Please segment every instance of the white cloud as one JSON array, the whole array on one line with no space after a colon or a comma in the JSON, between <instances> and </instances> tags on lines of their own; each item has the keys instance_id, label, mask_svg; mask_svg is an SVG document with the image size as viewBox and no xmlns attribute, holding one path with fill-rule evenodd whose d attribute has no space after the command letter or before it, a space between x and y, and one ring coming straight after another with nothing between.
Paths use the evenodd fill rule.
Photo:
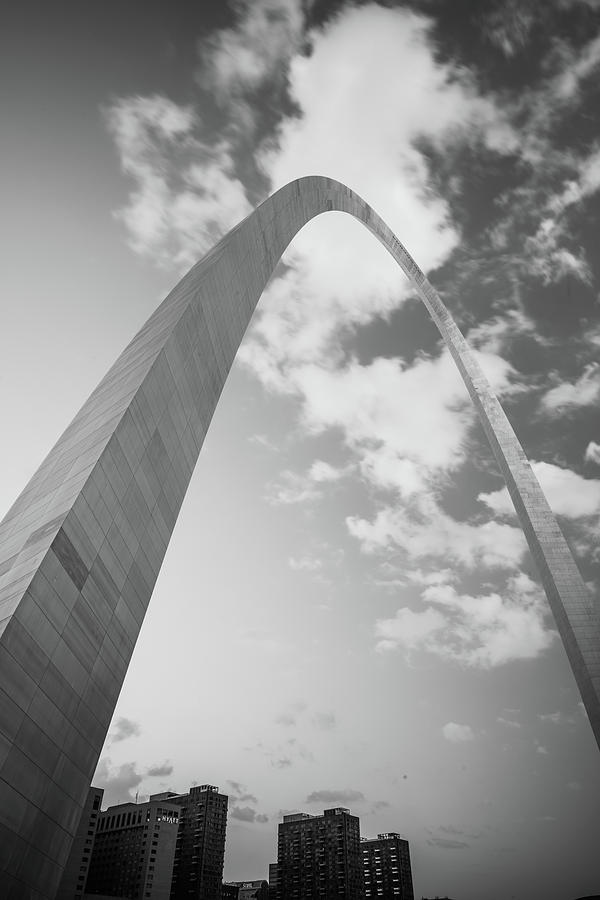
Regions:
<instances>
[{"instance_id":1,"label":"white cloud","mask_svg":"<svg viewBox=\"0 0 600 900\"><path fill-rule=\"evenodd\" d=\"M119 151L122 170L136 182L127 205L117 213L128 229L132 247L138 253L150 255L158 262L181 269L190 265L203 255L223 234L239 222L251 209L242 184L234 174L231 149L226 142L210 146L198 136L202 129L200 120L191 107L178 105L164 96L156 95L148 97L134 96L120 99L106 110L106 122Z\"/></svg>"},{"instance_id":2,"label":"white cloud","mask_svg":"<svg viewBox=\"0 0 600 900\"><path fill-rule=\"evenodd\" d=\"M346 518L348 530L359 541L364 552L373 553L388 549L403 550L410 562L426 559L452 561L470 571L477 567L513 569L518 566L526 549L525 540L520 529L506 524L492 521L483 523L458 522L443 511L431 495L419 495L410 506L387 506L379 510L371 521L355 516Z\"/></svg>"},{"instance_id":3,"label":"white cloud","mask_svg":"<svg viewBox=\"0 0 600 900\"><path fill-rule=\"evenodd\" d=\"M283 471L276 482L270 487L268 498L271 503L285 505L310 502L321 499L325 485L340 481L350 471L351 467L337 468L322 460L315 460L306 472L302 474L287 470Z\"/></svg>"},{"instance_id":4,"label":"white cloud","mask_svg":"<svg viewBox=\"0 0 600 900\"><path fill-rule=\"evenodd\" d=\"M237 128L251 128L255 122L251 100L253 94L268 81L273 88L273 80L284 82L288 59L297 49L302 37L304 24L303 3L299 0L237 0L237 21L234 26L217 31L199 44L199 70L196 78L201 87L212 92L222 106L231 108L232 117L231 124Z\"/></svg>"},{"instance_id":5,"label":"white cloud","mask_svg":"<svg viewBox=\"0 0 600 900\"><path fill-rule=\"evenodd\" d=\"M354 361L342 369L331 370L315 365L300 367L291 374L303 398L303 420L309 430L316 433L331 428L340 428L349 446L365 445L369 452L362 473L381 477L385 471L388 482L390 477L390 456L407 457L430 467L449 468L462 459L462 444L471 415L467 394L449 354L445 352L437 360L418 360L412 367L404 367L399 360L378 358L369 365L363 366ZM377 446L385 449L385 458L379 467L374 466L373 453ZM413 401L415 396L431 399L417 404ZM400 484L404 483L406 471L402 470Z\"/></svg>"},{"instance_id":6,"label":"white cloud","mask_svg":"<svg viewBox=\"0 0 600 900\"><path fill-rule=\"evenodd\" d=\"M385 445L376 449L365 449L360 460L360 471L367 481L376 486L386 489L396 489L402 496L409 497L425 488L423 474L418 465L412 460L397 455L386 443Z\"/></svg>"},{"instance_id":7,"label":"white cloud","mask_svg":"<svg viewBox=\"0 0 600 900\"><path fill-rule=\"evenodd\" d=\"M580 204L583 199L597 192L600 188L600 148L596 147L592 152L576 161L576 177L571 178L564 182L562 191L549 199L548 206L552 213L560 214L573 205Z\"/></svg>"},{"instance_id":8,"label":"white cloud","mask_svg":"<svg viewBox=\"0 0 600 900\"><path fill-rule=\"evenodd\" d=\"M491 43L499 48L507 57L511 57L518 53L528 42L529 35L535 23L534 8L522 5L519 0L510 2L506 2L493 9L483 17L482 26L485 35Z\"/></svg>"},{"instance_id":9,"label":"white cloud","mask_svg":"<svg viewBox=\"0 0 600 900\"><path fill-rule=\"evenodd\" d=\"M270 486L267 498L273 505L286 505L311 502L320 498L322 493L313 480L307 474L301 475L290 470L286 470L281 473L277 482Z\"/></svg>"},{"instance_id":10,"label":"white cloud","mask_svg":"<svg viewBox=\"0 0 600 900\"><path fill-rule=\"evenodd\" d=\"M586 283L590 280L590 270L582 251L574 252L562 245L566 236L568 227L566 223L558 219L547 217L540 224L535 234L528 237L525 241L524 247L526 266L530 273L540 278L546 284L559 280L569 275L574 276Z\"/></svg>"},{"instance_id":11,"label":"white cloud","mask_svg":"<svg viewBox=\"0 0 600 900\"><path fill-rule=\"evenodd\" d=\"M368 365L360 365L355 359L340 369L315 363L298 365L287 371L289 390L293 384L302 402L302 422L312 435L335 429L355 455L362 477L377 489L395 493L410 503L380 509L372 522L352 516L347 520L349 529L367 552L382 547L402 547L414 561L430 557L452 558L471 568L477 565L512 567L519 563L526 545L519 530L502 523L459 523L441 510L429 493L435 475L458 467L464 459L464 441L475 416L466 389L447 350L437 358L419 358L410 366L404 366L399 360L378 358ZM352 466L333 472L319 464L308 476L285 472L271 497L279 503L304 502L319 498L326 473L331 481ZM479 359L496 391L505 390L512 370L505 360L490 352L479 353Z\"/></svg>"},{"instance_id":12,"label":"white cloud","mask_svg":"<svg viewBox=\"0 0 600 900\"><path fill-rule=\"evenodd\" d=\"M248 439L249 442L264 448L272 452L279 452L279 448L267 435L256 433L258 434L251 435Z\"/></svg>"},{"instance_id":13,"label":"white cloud","mask_svg":"<svg viewBox=\"0 0 600 900\"><path fill-rule=\"evenodd\" d=\"M584 458L586 462L590 462L596 465L600 465L600 444L593 441L591 441L588 445L585 452Z\"/></svg>"},{"instance_id":14,"label":"white cloud","mask_svg":"<svg viewBox=\"0 0 600 900\"><path fill-rule=\"evenodd\" d=\"M544 628L545 601L539 588L523 572L508 581L506 593L501 594L493 593L475 597L465 594L460 594L451 586L431 586L424 591L423 597L425 601L439 605L455 614L454 630L460 644L450 649L450 655L471 665L487 668L503 664L513 659L534 658L551 644L554 635Z\"/></svg>"},{"instance_id":15,"label":"white cloud","mask_svg":"<svg viewBox=\"0 0 600 900\"><path fill-rule=\"evenodd\" d=\"M556 712L544 714L539 714L538 717L543 723L549 723L557 725L574 721L559 711Z\"/></svg>"},{"instance_id":16,"label":"white cloud","mask_svg":"<svg viewBox=\"0 0 600 900\"><path fill-rule=\"evenodd\" d=\"M405 650L422 649L430 649L436 645L430 640L439 634L447 625L447 618L437 610L431 607L421 612L415 612L408 608L399 609L393 619L377 620L375 627L375 633L379 640L376 646L377 651L395 650L400 644Z\"/></svg>"},{"instance_id":17,"label":"white cloud","mask_svg":"<svg viewBox=\"0 0 600 900\"><path fill-rule=\"evenodd\" d=\"M517 729L521 728L521 723L513 719L506 718L501 716L499 716L496 721L500 724L506 727L511 728Z\"/></svg>"},{"instance_id":18,"label":"white cloud","mask_svg":"<svg viewBox=\"0 0 600 900\"><path fill-rule=\"evenodd\" d=\"M473 730L469 725L465 725L452 722L447 722L442 729L442 733L445 739L453 743L460 743L473 740L475 738L475 734Z\"/></svg>"},{"instance_id":19,"label":"white cloud","mask_svg":"<svg viewBox=\"0 0 600 900\"><path fill-rule=\"evenodd\" d=\"M544 215L535 234L526 241L525 248L528 258L528 266L532 272L540 277L547 283L570 274L585 282L589 282L591 278L590 269L582 249L564 246L569 241L571 230L569 213L573 207L580 208L583 201L597 192L600 188L600 148L595 147L587 156L569 161L573 172L572 176L563 182L562 189L549 197L545 205ZM557 389L557 393L550 392L550 399L548 405L563 405L563 395L568 398L570 394ZM565 74L569 81L574 77L574 67ZM596 51L600 48L600 41L593 41Z\"/></svg>"},{"instance_id":20,"label":"white cloud","mask_svg":"<svg viewBox=\"0 0 600 900\"><path fill-rule=\"evenodd\" d=\"M464 73L437 61L429 35L429 20L402 9L387 9L373 5L347 9L322 30L311 33L312 52L309 56L295 55L290 64L289 90L301 113L282 122L275 143L262 155L262 163L275 188L305 174L325 174L347 183L369 201L408 246L425 272L441 264L458 243L458 234L450 222L448 206L429 189L427 165L414 143L420 136L442 141L451 133L483 133L488 143L500 144L503 121L500 113L480 97ZM408 293L407 285L397 266L362 226L342 214L332 213L313 222L297 236L286 259L292 268L267 291L261 315L241 355L271 389L285 390L290 367L305 362L339 360L339 339L346 331L396 307Z\"/></svg>"},{"instance_id":21,"label":"white cloud","mask_svg":"<svg viewBox=\"0 0 600 900\"><path fill-rule=\"evenodd\" d=\"M416 612L407 608L399 609L393 619L378 620L374 633L379 639L377 650L403 650L407 652L420 650L473 667L488 669L502 665L513 660L534 658L550 646L555 635L544 626L545 604L539 588L522 572L508 580L505 592L474 596L458 593L454 587L442 584L429 586L423 592L423 600L428 604L424 610Z\"/></svg>"},{"instance_id":22,"label":"white cloud","mask_svg":"<svg viewBox=\"0 0 600 900\"><path fill-rule=\"evenodd\" d=\"M569 165L572 170L572 176L563 181L561 189L548 197L542 207L542 213L536 232L527 238L524 246L525 252L524 259L527 269L547 283L556 280L570 274L585 282L589 282L591 277L589 266L581 248L568 247L572 228L568 215L573 207L579 208L584 200L597 192L600 187L600 149L596 148L586 156L578 159L563 159L563 165Z\"/></svg>"},{"instance_id":23,"label":"white cloud","mask_svg":"<svg viewBox=\"0 0 600 900\"><path fill-rule=\"evenodd\" d=\"M334 482L340 480L347 473L346 469L335 467L325 461L319 459L314 461L309 470L308 475L314 482L319 483Z\"/></svg>"},{"instance_id":24,"label":"white cloud","mask_svg":"<svg viewBox=\"0 0 600 900\"><path fill-rule=\"evenodd\" d=\"M364 366L354 360L344 367L335 369L315 364L298 366L289 372L289 377L303 401L302 414L304 425L313 434L329 429L339 429L345 441L358 455L361 473L376 486L397 490L407 497L424 487L430 470L455 468L463 459L463 443L473 418L473 411L464 385L448 352L444 351L439 357L418 359L410 366L403 366L400 360L379 358ZM478 356L496 390L502 390L508 383L511 367L498 356L488 353ZM415 397L423 398L415 404Z\"/></svg>"},{"instance_id":25,"label":"white cloud","mask_svg":"<svg viewBox=\"0 0 600 900\"><path fill-rule=\"evenodd\" d=\"M323 563L321 559L313 556L303 556L301 557L289 557L288 562L291 569L295 571L300 571L317 572L322 569Z\"/></svg>"},{"instance_id":26,"label":"white cloud","mask_svg":"<svg viewBox=\"0 0 600 900\"><path fill-rule=\"evenodd\" d=\"M585 156L578 156L570 149L558 150L555 141L555 129L565 114L577 104L580 82L590 75L600 62L600 41L596 36L587 46L575 48L565 40L557 39L553 50L547 58L548 76L534 88L523 92L520 98L506 112L512 122L527 121L527 129L521 131L518 152L535 173L529 184L504 195L503 201L506 214L494 230L493 243L496 250L513 247L515 266L547 283L571 276L591 285L592 273L584 250L577 240L578 228L571 213L580 215L582 203L600 189L600 148L596 142ZM518 246L512 239L519 234Z\"/></svg>"},{"instance_id":27,"label":"white cloud","mask_svg":"<svg viewBox=\"0 0 600 900\"><path fill-rule=\"evenodd\" d=\"M456 578L456 572L450 569L444 569L437 571L432 571L424 572L419 569L406 572L406 577L414 583L427 586L434 584L445 584L452 583Z\"/></svg>"},{"instance_id":28,"label":"white cloud","mask_svg":"<svg viewBox=\"0 0 600 900\"><path fill-rule=\"evenodd\" d=\"M537 343L544 343L544 339L537 333L537 325L523 310L517 307L480 323L468 331L467 338L470 346L485 351L489 354L501 355L506 346L511 344L516 336L521 336L525 334L535 336ZM518 291L515 286L515 303L519 304Z\"/></svg>"},{"instance_id":29,"label":"white cloud","mask_svg":"<svg viewBox=\"0 0 600 900\"><path fill-rule=\"evenodd\" d=\"M600 479L586 479L569 469L565 469L550 463L532 461L532 468L551 507L556 514L572 518L576 518L598 514L600 510ZM497 491L489 493L481 493L478 498L498 515L516 515L506 486Z\"/></svg>"},{"instance_id":30,"label":"white cloud","mask_svg":"<svg viewBox=\"0 0 600 900\"><path fill-rule=\"evenodd\" d=\"M577 50L577 54L571 58L561 74L556 80L554 87L555 94L563 101L571 100L575 96L579 89L581 81L590 76L600 63L600 36L597 36L582 48Z\"/></svg>"},{"instance_id":31,"label":"white cloud","mask_svg":"<svg viewBox=\"0 0 600 900\"><path fill-rule=\"evenodd\" d=\"M600 364L592 363L585 368L579 379L575 383L563 382L547 392L542 399L542 405L547 411L556 410L568 406L584 406L594 404L600 395Z\"/></svg>"}]
</instances>

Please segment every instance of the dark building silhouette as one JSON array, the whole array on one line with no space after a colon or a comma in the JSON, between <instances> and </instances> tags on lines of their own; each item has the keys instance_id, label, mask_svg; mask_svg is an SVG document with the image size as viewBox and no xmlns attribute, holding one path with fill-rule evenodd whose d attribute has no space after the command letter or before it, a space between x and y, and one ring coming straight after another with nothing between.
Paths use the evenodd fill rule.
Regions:
<instances>
[{"instance_id":1,"label":"dark building silhouette","mask_svg":"<svg viewBox=\"0 0 600 900\"><path fill-rule=\"evenodd\" d=\"M366 900L414 900L409 848L409 843L398 834L389 832L378 834L377 838L361 840L365 896Z\"/></svg>"},{"instance_id":2,"label":"dark building silhouette","mask_svg":"<svg viewBox=\"0 0 600 900\"><path fill-rule=\"evenodd\" d=\"M109 895L137 900L169 900L180 813L179 806L161 795L157 795L144 804L126 803L111 807L100 813L94 843L86 886L86 895Z\"/></svg>"},{"instance_id":3,"label":"dark building silhouette","mask_svg":"<svg viewBox=\"0 0 600 900\"><path fill-rule=\"evenodd\" d=\"M56 896L55 900L78 900L84 893L96 830L100 813L100 808L104 792L102 788L90 786L80 821Z\"/></svg>"},{"instance_id":4,"label":"dark building silhouette","mask_svg":"<svg viewBox=\"0 0 600 900\"><path fill-rule=\"evenodd\" d=\"M325 810L321 817L300 813L285 816L278 829L277 900L355 900L363 900L363 874L360 844L359 819L344 808L339 807Z\"/></svg>"},{"instance_id":5,"label":"dark building silhouette","mask_svg":"<svg viewBox=\"0 0 600 900\"><path fill-rule=\"evenodd\" d=\"M237 900L239 891L238 885L231 882L224 882L221 886L221 900Z\"/></svg>"},{"instance_id":6,"label":"dark building silhouette","mask_svg":"<svg viewBox=\"0 0 600 900\"><path fill-rule=\"evenodd\" d=\"M237 883L223 883L221 890L221 900L238 900L239 890Z\"/></svg>"},{"instance_id":7,"label":"dark building silhouette","mask_svg":"<svg viewBox=\"0 0 600 900\"><path fill-rule=\"evenodd\" d=\"M269 900L269 883L265 880L253 880L251 881L231 882L222 884L221 900Z\"/></svg>"},{"instance_id":8,"label":"dark building silhouette","mask_svg":"<svg viewBox=\"0 0 600 900\"><path fill-rule=\"evenodd\" d=\"M277 863L270 863L269 866L269 900L277 900Z\"/></svg>"},{"instance_id":9,"label":"dark building silhouette","mask_svg":"<svg viewBox=\"0 0 600 900\"><path fill-rule=\"evenodd\" d=\"M220 793L218 787L210 785L192 786L187 794L168 794L169 801L182 807L175 855L171 896L172 900L220 900L223 874L228 797Z\"/></svg>"}]
</instances>

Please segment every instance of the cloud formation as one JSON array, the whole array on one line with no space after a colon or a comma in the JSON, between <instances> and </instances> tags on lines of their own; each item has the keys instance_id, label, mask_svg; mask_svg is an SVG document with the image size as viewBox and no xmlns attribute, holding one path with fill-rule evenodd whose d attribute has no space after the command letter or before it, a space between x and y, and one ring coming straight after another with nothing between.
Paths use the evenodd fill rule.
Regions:
<instances>
[{"instance_id":1,"label":"cloud formation","mask_svg":"<svg viewBox=\"0 0 600 900\"><path fill-rule=\"evenodd\" d=\"M473 740L475 736L472 728L468 725L460 724L452 722L447 722L442 729L442 733L445 739L452 743L461 743Z\"/></svg>"},{"instance_id":2,"label":"cloud formation","mask_svg":"<svg viewBox=\"0 0 600 900\"><path fill-rule=\"evenodd\" d=\"M404 9L387 9L372 4L348 9L310 36L312 51L309 56L295 55L290 62L289 93L300 114L283 120L261 163L274 189L303 174L326 174L349 184L372 204L408 246L426 272L441 264L456 246L459 235L450 222L448 206L429 190L427 166L415 143L423 136L441 142L449 133L475 131L498 150L509 144L509 130L499 111L479 95L463 72L438 62L429 35L430 21ZM289 390L294 367L303 363L321 363L339 354L339 337L379 315L387 315L410 291L392 260L359 225L341 214L330 214L315 221L298 235L286 257L289 267L285 276L272 284L264 298L261 312L241 356L270 389ZM381 84L395 84L394 94L381 90Z\"/></svg>"},{"instance_id":3,"label":"cloud formation","mask_svg":"<svg viewBox=\"0 0 600 900\"><path fill-rule=\"evenodd\" d=\"M289 704L287 708L277 715L275 721L276 723L285 727L291 727L296 725L299 717L306 709L306 704L302 701L296 701Z\"/></svg>"},{"instance_id":4,"label":"cloud formation","mask_svg":"<svg viewBox=\"0 0 600 900\"><path fill-rule=\"evenodd\" d=\"M366 553L378 553L384 550L402 550L409 562L444 560L447 564L451 560L469 571L479 567L510 570L517 568L526 550L525 540L520 529L506 524L493 521L482 522L471 522L458 521L443 510L431 494L417 496L411 505L382 506L371 521L355 516L348 517L346 521L349 533L360 542L361 549Z\"/></svg>"},{"instance_id":5,"label":"cloud formation","mask_svg":"<svg viewBox=\"0 0 600 900\"><path fill-rule=\"evenodd\" d=\"M250 807L246 806L247 807L233 807L230 812L231 818L244 822L253 823L264 823L268 822L268 816L265 814L258 813Z\"/></svg>"},{"instance_id":6,"label":"cloud formation","mask_svg":"<svg viewBox=\"0 0 600 900\"><path fill-rule=\"evenodd\" d=\"M152 777L165 777L170 775L173 773L174 769L173 765L166 760L163 764L155 765L148 768L146 775Z\"/></svg>"},{"instance_id":7,"label":"cloud formation","mask_svg":"<svg viewBox=\"0 0 600 900\"><path fill-rule=\"evenodd\" d=\"M201 138L202 124L192 106L180 106L162 95L123 97L105 111L107 126L117 146L123 171L135 182L127 204L117 214L128 230L132 248L139 253L151 256L159 263L182 272L205 253L217 240L250 212L251 208L241 181L234 175L231 148L226 140L210 144Z\"/></svg>"},{"instance_id":8,"label":"cloud formation","mask_svg":"<svg viewBox=\"0 0 600 900\"><path fill-rule=\"evenodd\" d=\"M136 762L128 762L114 768L109 757L103 757L99 763L94 776L93 782L104 789L104 805L109 806L121 803L135 801L136 790L143 780L143 775L138 771Z\"/></svg>"},{"instance_id":9,"label":"cloud formation","mask_svg":"<svg viewBox=\"0 0 600 900\"><path fill-rule=\"evenodd\" d=\"M141 733L141 729L139 723L125 717L120 717L114 724L113 730L109 734L108 738L111 743L116 743L121 742L131 737L139 736Z\"/></svg>"},{"instance_id":10,"label":"cloud formation","mask_svg":"<svg viewBox=\"0 0 600 900\"><path fill-rule=\"evenodd\" d=\"M554 632L547 629L545 623L546 607L540 588L524 573L509 577L503 594L494 592L477 596L459 593L454 586L446 584L432 585L423 590L422 598L427 605L423 610L415 611L407 607L400 608L393 618L377 620L374 633L378 639L377 650L382 651L401 650L405 652L424 651L472 667L490 669L514 660L535 658L550 646L554 638Z\"/></svg>"},{"instance_id":11,"label":"cloud formation","mask_svg":"<svg viewBox=\"0 0 600 900\"><path fill-rule=\"evenodd\" d=\"M443 849L461 850L469 847L468 843L463 841L439 837L432 837L427 840L427 843L431 846Z\"/></svg>"},{"instance_id":12,"label":"cloud formation","mask_svg":"<svg viewBox=\"0 0 600 900\"><path fill-rule=\"evenodd\" d=\"M584 456L585 461L592 463L595 465L600 465L600 444L593 441L590 441L586 448Z\"/></svg>"},{"instance_id":13,"label":"cloud formation","mask_svg":"<svg viewBox=\"0 0 600 900\"><path fill-rule=\"evenodd\" d=\"M311 792L306 799L305 803L342 804L363 801L365 798L363 793L357 790L351 789L343 789L341 790L320 790Z\"/></svg>"},{"instance_id":14,"label":"cloud formation","mask_svg":"<svg viewBox=\"0 0 600 900\"><path fill-rule=\"evenodd\" d=\"M562 380L558 385L548 391L542 398L542 408L549 412L553 412L576 407L588 406L595 403L600 395L600 364L594 362L586 366L581 376L574 382L569 383Z\"/></svg>"},{"instance_id":15,"label":"cloud formation","mask_svg":"<svg viewBox=\"0 0 600 900\"><path fill-rule=\"evenodd\" d=\"M304 12L301 0L236 0L237 21L233 26L219 30L200 42L198 51L199 67L196 77L200 89L214 93L220 106L226 108L230 115L230 127L245 134L253 131L256 125L257 105L251 101L267 82L271 95L285 86L287 65L290 56L298 49L302 39L304 26Z\"/></svg>"},{"instance_id":16,"label":"cloud formation","mask_svg":"<svg viewBox=\"0 0 600 900\"><path fill-rule=\"evenodd\" d=\"M519 729L522 727L520 722L514 719L500 716L496 720L499 724L512 729Z\"/></svg>"},{"instance_id":17,"label":"cloud formation","mask_svg":"<svg viewBox=\"0 0 600 900\"><path fill-rule=\"evenodd\" d=\"M268 816L263 813L258 813L252 806L239 804L251 804L256 805L258 802L257 796L248 791L246 785L234 780L228 780L229 789L229 813L230 817L239 821L250 823L264 823L268 821Z\"/></svg>"},{"instance_id":18,"label":"cloud formation","mask_svg":"<svg viewBox=\"0 0 600 900\"><path fill-rule=\"evenodd\" d=\"M251 802L255 804L258 802L255 796L247 791L246 786L237 781L227 780L230 787L230 795L234 802Z\"/></svg>"},{"instance_id":19,"label":"cloud formation","mask_svg":"<svg viewBox=\"0 0 600 900\"><path fill-rule=\"evenodd\" d=\"M323 731L328 731L333 730L336 726L336 717L334 713L330 711L325 712L317 712L312 716L312 721L316 728Z\"/></svg>"},{"instance_id":20,"label":"cloud formation","mask_svg":"<svg viewBox=\"0 0 600 900\"><path fill-rule=\"evenodd\" d=\"M551 463L532 461L531 466L554 513L573 519L600 514L600 479L586 479L569 469L563 468ZM481 493L478 498L498 515L515 516L514 508L506 487L490 493Z\"/></svg>"}]
</instances>

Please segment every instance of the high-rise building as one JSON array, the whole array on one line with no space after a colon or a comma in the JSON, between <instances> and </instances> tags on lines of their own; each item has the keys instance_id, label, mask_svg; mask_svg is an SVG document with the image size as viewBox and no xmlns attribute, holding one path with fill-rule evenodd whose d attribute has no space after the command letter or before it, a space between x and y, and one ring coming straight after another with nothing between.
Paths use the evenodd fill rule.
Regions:
<instances>
[{"instance_id":1,"label":"high-rise building","mask_svg":"<svg viewBox=\"0 0 600 900\"><path fill-rule=\"evenodd\" d=\"M270 863L269 866L269 900L277 900L277 863Z\"/></svg>"},{"instance_id":2,"label":"high-rise building","mask_svg":"<svg viewBox=\"0 0 600 900\"><path fill-rule=\"evenodd\" d=\"M363 878L358 817L351 815L348 809L339 807L326 810L319 816L300 813L285 816L278 829L277 888L276 897L280 900L354 900L363 900Z\"/></svg>"},{"instance_id":3,"label":"high-rise building","mask_svg":"<svg viewBox=\"0 0 600 900\"><path fill-rule=\"evenodd\" d=\"M55 900L77 900L83 895L87 878L94 840L100 813L100 808L104 792L102 788L90 786L83 811Z\"/></svg>"},{"instance_id":4,"label":"high-rise building","mask_svg":"<svg viewBox=\"0 0 600 900\"><path fill-rule=\"evenodd\" d=\"M228 797L220 793L218 787L210 785L192 786L187 794L169 794L170 801L180 805L181 813L174 864L171 898L175 900L182 898L189 900L220 900L224 860Z\"/></svg>"},{"instance_id":5,"label":"high-rise building","mask_svg":"<svg viewBox=\"0 0 600 900\"><path fill-rule=\"evenodd\" d=\"M130 898L130 900L169 900L180 812L178 805L158 795L161 799L152 798L146 803L126 803L111 807L100 813L94 843L86 886L86 894L96 894Z\"/></svg>"},{"instance_id":6,"label":"high-rise building","mask_svg":"<svg viewBox=\"0 0 600 900\"><path fill-rule=\"evenodd\" d=\"M222 886L221 900L269 900L269 883L265 880L251 880L253 881L232 882L224 883Z\"/></svg>"},{"instance_id":7,"label":"high-rise building","mask_svg":"<svg viewBox=\"0 0 600 900\"><path fill-rule=\"evenodd\" d=\"M366 900L414 900L409 848L408 841L402 838L398 833L379 833L376 839L361 839L361 846Z\"/></svg>"}]
</instances>

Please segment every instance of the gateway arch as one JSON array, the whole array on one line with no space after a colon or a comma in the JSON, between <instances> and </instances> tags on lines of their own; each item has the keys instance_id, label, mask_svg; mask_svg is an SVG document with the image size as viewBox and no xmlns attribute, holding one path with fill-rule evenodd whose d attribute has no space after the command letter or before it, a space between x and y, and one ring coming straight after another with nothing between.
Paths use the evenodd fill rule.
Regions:
<instances>
[{"instance_id":1,"label":"gateway arch","mask_svg":"<svg viewBox=\"0 0 600 900\"><path fill-rule=\"evenodd\" d=\"M287 245L306 222L329 209L346 212L362 222L383 244L410 279L437 326L462 375L503 475L539 572L598 744L600 745L600 624L592 600L515 434L460 331L432 286L390 229L354 191L332 179L314 176L291 182L268 199L229 233L183 278L143 326L77 414L0 524L0 881L3 897L54 898L142 621L192 472L227 375L261 293Z\"/></svg>"}]
</instances>

